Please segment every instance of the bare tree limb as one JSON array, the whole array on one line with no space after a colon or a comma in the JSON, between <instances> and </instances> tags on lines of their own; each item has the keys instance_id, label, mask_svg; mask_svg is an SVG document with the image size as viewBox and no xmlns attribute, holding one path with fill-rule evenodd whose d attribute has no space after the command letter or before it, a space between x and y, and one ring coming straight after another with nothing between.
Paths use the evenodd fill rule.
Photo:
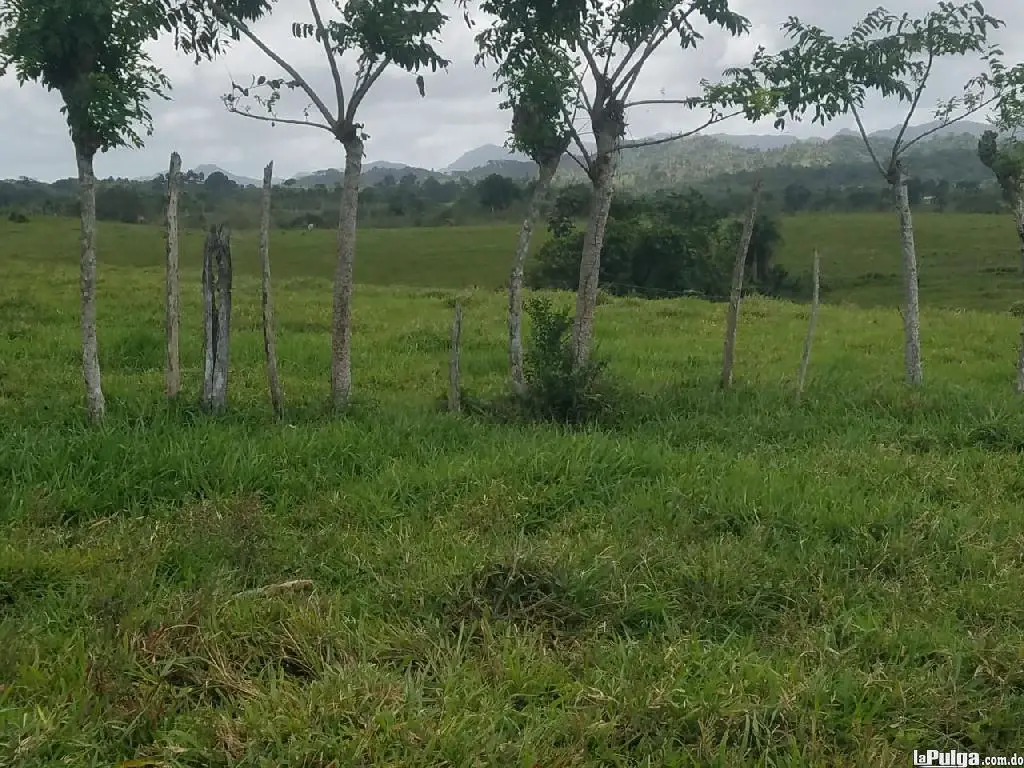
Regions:
<instances>
[{"instance_id":1,"label":"bare tree limb","mask_svg":"<svg viewBox=\"0 0 1024 768\"><path fill-rule=\"evenodd\" d=\"M973 115L998 100L998 96L993 96L988 99L980 103L954 118L942 121L936 126L924 132L907 143L903 149L904 153L915 144L933 134L957 123Z\"/></svg>"},{"instance_id":2,"label":"bare tree limb","mask_svg":"<svg viewBox=\"0 0 1024 768\"><path fill-rule=\"evenodd\" d=\"M587 41L581 40L580 43L580 49L586 60L588 66L595 79L600 77L602 70L586 42Z\"/></svg>"},{"instance_id":3,"label":"bare tree limb","mask_svg":"<svg viewBox=\"0 0 1024 768\"><path fill-rule=\"evenodd\" d=\"M625 71L630 62L633 57L640 49L642 41L639 41L628 48L622 60L611 75L610 80L615 83ZM647 44L644 48L644 52L641 56L641 60L632 67L629 74L634 70L642 66L642 63L664 38L663 36L657 44L654 43L655 38L648 40ZM659 17L655 23L655 28L661 28L671 17L671 8L666 8Z\"/></svg>"},{"instance_id":4,"label":"bare tree limb","mask_svg":"<svg viewBox=\"0 0 1024 768\"><path fill-rule=\"evenodd\" d=\"M688 18L699 6L694 2L676 22L665 27L648 41L640 57L629 70L625 77L615 89L614 95L626 99L637 81L645 63L654 52L672 33L688 22ZM624 59L612 77L613 82L619 78L628 62L640 47L635 45L627 53ZM671 19L671 8L667 8L656 23L659 28Z\"/></svg>"},{"instance_id":5,"label":"bare tree limb","mask_svg":"<svg viewBox=\"0 0 1024 768\"><path fill-rule=\"evenodd\" d=\"M337 113L339 117L345 113L345 102L343 85L336 57L317 5L316 0L309 0L311 11L314 18L319 36L321 38L334 83L337 102Z\"/></svg>"},{"instance_id":6,"label":"bare tree limb","mask_svg":"<svg viewBox=\"0 0 1024 768\"><path fill-rule=\"evenodd\" d=\"M382 74L391 61L390 57L385 57L376 67L367 73L365 77L361 82L357 82L352 94L352 98L345 116L346 122L352 122L355 118L357 110L363 100L370 89Z\"/></svg>"},{"instance_id":7,"label":"bare tree limb","mask_svg":"<svg viewBox=\"0 0 1024 768\"><path fill-rule=\"evenodd\" d=\"M854 117L863 141L873 162L878 170L884 177L888 177L887 169L883 168L871 144L862 120L855 105L851 104L851 111Z\"/></svg>"},{"instance_id":8,"label":"bare tree limb","mask_svg":"<svg viewBox=\"0 0 1024 768\"><path fill-rule=\"evenodd\" d=\"M725 115L714 116L700 126L689 131L655 139L643 139L624 142L620 145L622 149L631 149L643 147L654 146L675 141L695 135L709 126L737 116L743 114L743 110L739 110Z\"/></svg>"},{"instance_id":9,"label":"bare tree limb","mask_svg":"<svg viewBox=\"0 0 1024 768\"><path fill-rule=\"evenodd\" d=\"M338 122L321 98L296 69L271 49L258 37L251 30L246 23L229 12L218 3L214 2L210 5L214 12L229 24L247 37L266 55L292 77L295 82L309 97L328 124L333 125Z\"/></svg>"},{"instance_id":10,"label":"bare tree limb","mask_svg":"<svg viewBox=\"0 0 1024 768\"><path fill-rule=\"evenodd\" d=\"M910 122L914 115L926 86L935 58L934 51L930 49L928 59L923 73L915 93L910 107L893 146L890 162L894 166L900 154L900 147Z\"/></svg>"},{"instance_id":11,"label":"bare tree limb","mask_svg":"<svg viewBox=\"0 0 1024 768\"><path fill-rule=\"evenodd\" d=\"M571 152L567 151L565 154L577 164L584 172L584 173L589 175L589 169L588 165L585 165L583 161Z\"/></svg>"},{"instance_id":12,"label":"bare tree limb","mask_svg":"<svg viewBox=\"0 0 1024 768\"><path fill-rule=\"evenodd\" d=\"M243 111L229 106L227 111L241 116L260 121L285 124L300 125L320 128L334 134L334 129L329 125L311 121L295 119L283 118L270 115L265 116Z\"/></svg>"},{"instance_id":13,"label":"bare tree limb","mask_svg":"<svg viewBox=\"0 0 1024 768\"><path fill-rule=\"evenodd\" d=\"M691 106L695 104L695 99L659 99L641 100L625 103L622 108L627 109L637 106L650 105L684 105Z\"/></svg>"}]
</instances>

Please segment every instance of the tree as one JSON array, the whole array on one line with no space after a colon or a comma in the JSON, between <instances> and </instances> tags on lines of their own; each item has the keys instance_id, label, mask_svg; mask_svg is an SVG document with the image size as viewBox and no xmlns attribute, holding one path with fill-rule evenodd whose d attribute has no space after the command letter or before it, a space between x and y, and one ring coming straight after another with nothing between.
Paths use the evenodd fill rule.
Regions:
<instances>
[{"instance_id":1,"label":"tree","mask_svg":"<svg viewBox=\"0 0 1024 768\"><path fill-rule=\"evenodd\" d=\"M722 295L728 290L731 263L736 246L725 211L711 204L696 191L623 201L617 200L610 211L601 264L601 280L607 292L657 298L688 292L713 297ZM585 234L574 225L555 220L549 225L552 235L539 250L530 272L529 281L533 287L576 290L579 281L578 257Z\"/></svg>"},{"instance_id":2,"label":"tree","mask_svg":"<svg viewBox=\"0 0 1024 768\"><path fill-rule=\"evenodd\" d=\"M776 249L783 239L777 220L761 212L753 221L751 237L746 253L745 267L749 270L750 277L756 283L762 283L769 279L770 263Z\"/></svg>"},{"instance_id":3,"label":"tree","mask_svg":"<svg viewBox=\"0 0 1024 768\"><path fill-rule=\"evenodd\" d=\"M571 133L563 122L563 116L568 109L565 96L571 86L571 63L558 48L548 48L543 61L535 57L524 58L512 55L499 59L495 76L499 83L494 90L507 96L500 107L512 110L511 131L507 146L526 154L537 164L538 175L530 195L530 203L521 226L509 279L508 296L508 325L510 377L513 390L522 397L526 387L522 333L522 296L525 263L532 239L532 234L542 206L548 197L552 182L561 160L571 141ZM477 57L477 64L489 58L485 32L483 50Z\"/></svg>"},{"instance_id":4,"label":"tree","mask_svg":"<svg viewBox=\"0 0 1024 768\"><path fill-rule=\"evenodd\" d=\"M870 13L843 39L834 38L822 29L791 17L782 27L795 44L772 57L759 50L752 67L777 91L781 114L800 119L814 105L813 121L823 123L850 112L876 169L889 186L899 220L904 286L905 374L909 383L920 384L923 378L919 333L918 266L908 186L907 152L923 139L991 105L1007 72L1000 61L1001 51L987 46L988 33L1004 23L986 13L978 1L959 5L941 1L936 8L919 18L894 14L880 7ZM961 95L937 105L935 125L911 135L910 126L938 59L976 55L988 64L988 70L966 82ZM907 105L906 113L890 150L883 155L868 137L861 114L867 93L874 92Z\"/></svg>"},{"instance_id":5,"label":"tree","mask_svg":"<svg viewBox=\"0 0 1024 768\"><path fill-rule=\"evenodd\" d=\"M519 197L522 191L518 184L510 178L497 174L490 174L476 183L476 189L481 206L491 211L503 211L509 208Z\"/></svg>"},{"instance_id":6,"label":"tree","mask_svg":"<svg viewBox=\"0 0 1024 768\"><path fill-rule=\"evenodd\" d=\"M231 92L223 97L228 111L260 121L315 127L329 132L344 147L345 157L338 225L338 253L334 278L332 320L331 402L336 409L347 405L351 391L351 307L360 179L365 142L369 137L357 116L360 105L383 73L391 65L412 73L428 67L434 72L450 63L435 51L438 36L448 17L439 10L439 0L366 0L336 4L338 19L324 19L316 0L309 0L311 20L292 24L292 35L321 44L333 84L334 111L298 70L267 45L248 25L220 2L210 3L218 18L252 42L288 77L255 76L247 87L233 82ZM300 91L312 102L299 118L280 117L276 108L284 90ZM340 70L340 58L351 51L357 54L356 74L351 91L346 93ZM418 73L415 82L421 96L425 95L424 77ZM266 114L253 113L253 103Z\"/></svg>"},{"instance_id":7,"label":"tree","mask_svg":"<svg viewBox=\"0 0 1024 768\"><path fill-rule=\"evenodd\" d=\"M606 3L571 0L541 2L537 0L485 0L480 8L495 19L489 28L476 37L483 56L500 62L533 61L553 76L564 62L569 62L571 78L562 94L559 125L568 133L577 151L568 155L586 172L594 192L582 250L573 333L574 364L581 369L588 361L598 294L602 245L613 193L613 183L622 150L661 143L689 136L742 110L727 114L719 110L717 101L703 94L685 99L630 100L631 94L652 54L672 36L684 50L695 47L703 38L693 25L699 19L737 36L748 32L749 20L729 9L728 0L616 0ZM710 108L710 117L700 128L661 139L626 140L629 109L636 106L659 104ZM575 122L578 110L583 112L594 142L591 148L584 143Z\"/></svg>"},{"instance_id":8,"label":"tree","mask_svg":"<svg viewBox=\"0 0 1024 768\"><path fill-rule=\"evenodd\" d=\"M788 213L795 213L804 210L809 203L812 197L812 193L810 189L804 185L795 182L787 185L783 192L783 204L784 210Z\"/></svg>"},{"instance_id":9,"label":"tree","mask_svg":"<svg viewBox=\"0 0 1024 768\"><path fill-rule=\"evenodd\" d=\"M102 389L96 323L96 181L94 163L95 155L120 146L142 147L142 130L148 135L153 129L148 103L151 96L164 97L171 83L152 63L143 46L162 32L175 31L175 45L199 58L220 52L221 31L200 0L8 0L0 5L0 76L13 68L20 86L32 81L60 94L77 163L81 227L80 240L80 278L82 357L88 418L97 423L105 416L105 400ZM263 0L239 0L232 3L238 17L252 20L265 10Z\"/></svg>"},{"instance_id":10,"label":"tree","mask_svg":"<svg viewBox=\"0 0 1024 768\"><path fill-rule=\"evenodd\" d=\"M1004 199L1010 206L1014 214L1016 228L1020 242L1020 269L1024 275L1024 142L1012 135L1004 138L1001 143L996 132L991 130L984 133L978 144L978 156L982 163L993 172L999 184Z\"/></svg>"}]
</instances>

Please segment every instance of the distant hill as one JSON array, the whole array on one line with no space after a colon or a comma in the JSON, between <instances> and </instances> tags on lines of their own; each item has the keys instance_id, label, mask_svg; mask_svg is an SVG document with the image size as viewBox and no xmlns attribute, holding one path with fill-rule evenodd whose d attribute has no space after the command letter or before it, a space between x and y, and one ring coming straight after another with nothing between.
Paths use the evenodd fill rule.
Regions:
<instances>
[{"instance_id":1,"label":"distant hill","mask_svg":"<svg viewBox=\"0 0 1024 768\"><path fill-rule=\"evenodd\" d=\"M509 161L524 162L530 162L530 158L521 153L511 151L507 148L493 144L486 144L469 151L462 155L443 170L449 173L469 171L486 166L493 162L504 164Z\"/></svg>"},{"instance_id":2,"label":"distant hill","mask_svg":"<svg viewBox=\"0 0 1024 768\"><path fill-rule=\"evenodd\" d=\"M739 174L759 169L790 166L796 168L851 167L871 161L857 132L845 128L828 139L816 137L802 139L786 134L748 135L706 134L625 152L620 168L619 184L624 187L655 189L697 182L723 175ZM371 186L384 182L390 177L396 182L410 173L418 180L459 178L475 181L494 173L516 179L530 179L537 173L534 164L524 155L495 144L485 144L466 152L442 170L431 170L384 160L367 163L363 170L362 186ZM987 174L975 155L977 138L990 127L983 123L962 121L926 137L910 151L911 173L928 176L945 173L952 178L982 177ZM335 167L296 175L288 184L310 188L321 184L332 187L342 182L342 171ZM193 169L208 176L219 171L240 185L257 187L262 181L232 173L218 166L206 164ZM567 157L561 164L557 182L584 180L582 170ZM901 126L871 133L871 138L880 151L887 151ZM913 139L936 128L937 122L908 127L906 136ZM922 159L928 156L939 158L953 166L932 167ZM155 178L153 174L139 181Z\"/></svg>"},{"instance_id":3,"label":"distant hill","mask_svg":"<svg viewBox=\"0 0 1024 768\"><path fill-rule=\"evenodd\" d=\"M814 137L803 139L784 134L752 135L708 134L629 151L623 156L618 182L624 187L661 188L759 169L783 166L814 168L836 165L850 167L871 161L858 135L855 131L842 130L829 139ZM421 180L426 177L479 179L492 173L519 179L532 178L536 172L534 164L525 156L494 144L486 144L466 152L442 171L434 171L397 164L379 162L367 166L363 184L372 185L391 175L396 181L410 172ZM964 176L973 178L986 173L974 154L977 138L990 126L963 120L926 138L911 150L910 159L941 152ZM582 171L570 158L561 163L558 180L564 182L584 179ZM879 150L887 150L900 129L900 125L870 134ZM300 186L340 182L340 173L330 181L321 180L326 171L295 179ZM937 122L908 127L907 134L910 140L935 129Z\"/></svg>"}]
</instances>

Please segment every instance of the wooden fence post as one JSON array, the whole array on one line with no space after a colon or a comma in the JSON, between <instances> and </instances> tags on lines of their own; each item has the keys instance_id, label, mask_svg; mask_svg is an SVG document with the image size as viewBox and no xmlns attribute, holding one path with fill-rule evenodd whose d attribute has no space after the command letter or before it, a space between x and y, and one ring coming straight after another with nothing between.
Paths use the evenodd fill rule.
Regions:
<instances>
[{"instance_id":1,"label":"wooden fence post","mask_svg":"<svg viewBox=\"0 0 1024 768\"><path fill-rule=\"evenodd\" d=\"M461 411L460 357L461 353L462 304L457 300L455 304L455 310L451 334L451 352L449 366L449 382L448 405L449 412L456 413Z\"/></svg>"}]
</instances>

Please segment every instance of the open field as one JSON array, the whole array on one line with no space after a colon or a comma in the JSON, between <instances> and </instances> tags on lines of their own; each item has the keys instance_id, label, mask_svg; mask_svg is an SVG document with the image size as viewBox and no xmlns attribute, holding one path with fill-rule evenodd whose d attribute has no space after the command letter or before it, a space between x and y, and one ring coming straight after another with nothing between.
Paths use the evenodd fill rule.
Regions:
<instances>
[{"instance_id":1,"label":"open field","mask_svg":"<svg viewBox=\"0 0 1024 768\"><path fill-rule=\"evenodd\" d=\"M924 213L916 215L922 305L1002 311L1024 296L1019 271L1019 246L1010 216ZM475 286L494 289L504 284L518 232L517 226L503 225L450 228L361 229L356 274L361 284L456 288ZM803 215L783 219L784 242L776 260L795 274L809 274L812 249L821 248L826 302L897 307L902 297L898 244L898 225L894 213ZM19 226L0 220L0 255L43 263L75 263L77 251L77 220L50 219ZM273 248L274 273L282 277L330 277L333 273L334 233L284 231L275 233ZM157 226L100 224L101 273L106 266L157 266L163 262L162 230ZM255 233L242 231L234 235L238 272L258 273ZM184 239L183 263L198 274L203 234L191 231ZM539 228L535 247L547 233Z\"/></svg>"},{"instance_id":2,"label":"open field","mask_svg":"<svg viewBox=\"0 0 1024 768\"><path fill-rule=\"evenodd\" d=\"M0 294L0 752L2 766L216 766L749 766L906 766L913 748L977 749L994 755L1024 748L1024 413L1011 389L1018 325L1007 313L924 311L925 388L914 394L902 387L900 320L896 311L823 307L807 397L796 407L791 389L807 319L806 307L764 300L748 301L741 319L735 392L715 390L724 307L695 300L612 300L599 308L597 333L614 377L644 394L619 421L584 431L487 423L440 413L453 291L362 286L355 296L354 379L359 402L348 417L331 420L318 414L327 391L329 303L327 235L287 235L276 244L280 363L292 411L287 424L273 424L266 402L255 278L237 280L230 415L214 420L162 400L162 268L129 265L160 260L156 229L103 226L99 342L110 413L102 430L82 427L73 231L32 224L13 236L5 223ZM361 232L363 280L497 285L504 271L507 233ZM503 295L467 289L464 379L477 394L497 391L504 373ZM201 378L198 283L183 284L183 365L191 401ZM311 579L313 590L270 597L235 593L288 579ZM947 274L979 282L980 257L959 255ZM985 257L1013 264L1011 244L988 219L991 240L1006 244Z\"/></svg>"}]
</instances>

